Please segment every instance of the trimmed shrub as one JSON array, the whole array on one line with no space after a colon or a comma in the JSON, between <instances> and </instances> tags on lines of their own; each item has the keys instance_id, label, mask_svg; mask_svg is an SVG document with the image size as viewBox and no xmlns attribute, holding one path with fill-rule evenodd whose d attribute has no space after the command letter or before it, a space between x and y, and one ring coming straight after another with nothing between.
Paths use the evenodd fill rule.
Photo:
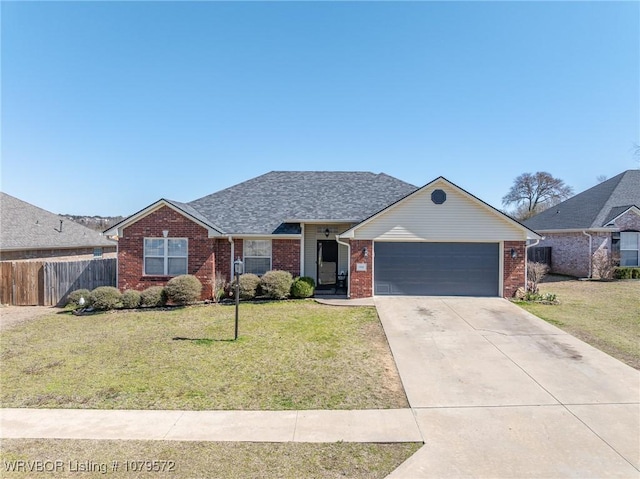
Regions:
<instances>
[{"instance_id":1,"label":"trimmed shrub","mask_svg":"<svg viewBox=\"0 0 640 479\"><path fill-rule=\"evenodd\" d=\"M79 302L81 297L85 299L85 306L89 305L90 296L91 292L87 289L77 289L79 290L72 291L67 297L65 306L72 307L76 308L80 306Z\"/></svg>"},{"instance_id":2,"label":"trimmed shrub","mask_svg":"<svg viewBox=\"0 0 640 479\"><path fill-rule=\"evenodd\" d=\"M100 286L91 291L90 296L90 302L92 307L97 310L109 310L119 308L121 305L121 300L122 294L117 288L110 286Z\"/></svg>"},{"instance_id":3,"label":"trimmed shrub","mask_svg":"<svg viewBox=\"0 0 640 479\"><path fill-rule=\"evenodd\" d=\"M268 297L274 299L286 299L289 295L293 281L293 277L289 272L285 271L272 270L265 273L261 279L260 286L263 293Z\"/></svg>"},{"instance_id":4,"label":"trimmed shrub","mask_svg":"<svg viewBox=\"0 0 640 479\"><path fill-rule=\"evenodd\" d=\"M314 293L314 286L307 281L302 278L296 278L293 282L290 292L292 298L307 298L311 297Z\"/></svg>"},{"instance_id":5,"label":"trimmed shrub","mask_svg":"<svg viewBox=\"0 0 640 479\"><path fill-rule=\"evenodd\" d=\"M141 292L134 290L126 290L122 295L121 301L122 303L122 307L126 309L134 309L139 307L141 303Z\"/></svg>"},{"instance_id":6,"label":"trimmed shrub","mask_svg":"<svg viewBox=\"0 0 640 479\"><path fill-rule=\"evenodd\" d=\"M616 267L613 274L616 279L640 279L640 267Z\"/></svg>"},{"instance_id":7,"label":"trimmed shrub","mask_svg":"<svg viewBox=\"0 0 640 479\"><path fill-rule=\"evenodd\" d=\"M307 276L303 276L296 279L303 281L307 283L314 288L316 287L315 280L312 278Z\"/></svg>"},{"instance_id":8,"label":"trimmed shrub","mask_svg":"<svg viewBox=\"0 0 640 479\"><path fill-rule=\"evenodd\" d=\"M166 305L166 294L163 287L159 286L153 286L148 288L141 292L141 305L144 307L160 307Z\"/></svg>"},{"instance_id":9,"label":"trimmed shrub","mask_svg":"<svg viewBox=\"0 0 640 479\"><path fill-rule=\"evenodd\" d=\"M183 305L194 303L200 299L202 288L202 284L194 275L185 275L177 276L168 281L167 285L165 287L165 292L168 300L174 304Z\"/></svg>"},{"instance_id":10,"label":"trimmed shrub","mask_svg":"<svg viewBox=\"0 0 640 479\"><path fill-rule=\"evenodd\" d=\"M239 276L239 295L240 299L247 300L255 298L261 281L257 275L250 273L246 273ZM235 292L235 280L233 286Z\"/></svg>"}]
</instances>

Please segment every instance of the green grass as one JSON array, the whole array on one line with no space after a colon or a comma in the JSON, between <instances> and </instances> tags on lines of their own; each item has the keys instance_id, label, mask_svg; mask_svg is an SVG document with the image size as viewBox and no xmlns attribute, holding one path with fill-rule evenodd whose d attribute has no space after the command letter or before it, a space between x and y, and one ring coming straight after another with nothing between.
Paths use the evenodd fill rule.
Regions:
<instances>
[{"instance_id":1,"label":"green grass","mask_svg":"<svg viewBox=\"0 0 640 479\"><path fill-rule=\"evenodd\" d=\"M3 332L1 343L0 401L3 407L50 407L55 408L241 410L336 409L394 408L407 407L407 401L375 309L370 307L333 307L302 300L240 305L240 338L233 342L234 307L218 305L198 306L162 311L117 312L80 316L63 313L20 324Z\"/></svg>"},{"instance_id":2,"label":"green grass","mask_svg":"<svg viewBox=\"0 0 640 479\"><path fill-rule=\"evenodd\" d=\"M293 479L312 478L383 478L421 447L421 443L375 444L337 443L323 444L297 443L230 443L208 442L130 441L56 440L12 439L3 441L0 456L0 477L55 477L60 478L145 477L174 477L181 478L214 477L218 479L257 478L289 478ZM53 468L58 460L58 468L55 474L39 473L8 473L7 468L16 461L38 461ZM131 472L140 466L153 468L153 461L157 461L157 466L166 468L167 472ZM81 464L88 464L95 469L93 473L77 472ZM128 462L130 471L126 472Z\"/></svg>"},{"instance_id":3,"label":"green grass","mask_svg":"<svg viewBox=\"0 0 640 479\"><path fill-rule=\"evenodd\" d=\"M549 276L546 281L539 286L542 293L548 292L557 294L560 305L548 305L532 303L519 303L523 308L586 342L635 368L640 370L640 281L634 280L605 282L597 281L581 281L559 276Z\"/></svg>"}]
</instances>

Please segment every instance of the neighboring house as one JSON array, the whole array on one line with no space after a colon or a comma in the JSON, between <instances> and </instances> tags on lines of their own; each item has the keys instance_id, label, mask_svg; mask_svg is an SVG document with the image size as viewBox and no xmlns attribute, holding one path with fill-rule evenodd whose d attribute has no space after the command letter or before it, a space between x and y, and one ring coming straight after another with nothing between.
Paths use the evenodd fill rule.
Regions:
<instances>
[{"instance_id":1,"label":"neighboring house","mask_svg":"<svg viewBox=\"0 0 640 479\"><path fill-rule=\"evenodd\" d=\"M48 258L59 258L85 256L89 257L100 256L110 253L115 253L117 244L100 233L50 212L18 199L0 191L0 261Z\"/></svg>"},{"instance_id":2,"label":"neighboring house","mask_svg":"<svg viewBox=\"0 0 640 479\"><path fill-rule=\"evenodd\" d=\"M640 232L640 170L628 170L536 215L523 223L545 237L538 246L551 248L551 270L555 273L581 277L591 277L597 269L596 261L618 261L623 266L639 266Z\"/></svg>"},{"instance_id":3,"label":"neighboring house","mask_svg":"<svg viewBox=\"0 0 640 479\"><path fill-rule=\"evenodd\" d=\"M129 217L104 233L118 238L118 285L120 289L144 289L153 285L163 285L173 276L187 273L196 275L204 285L203 298L211 297L213 281L217 272L230 280L234 258L242 258L246 271L260 275L271 269L290 271L294 276L310 276L316 281L318 289L336 290L339 274L345 273L348 296L355 298L383 295L462 295L511 297L517 288L525 285L525 249L527 241L541 238L536 233L441 177L420 188L386 175L366 172L280 172L268 173L188 203L161 199Z\"/></svg>"}]
</instances>

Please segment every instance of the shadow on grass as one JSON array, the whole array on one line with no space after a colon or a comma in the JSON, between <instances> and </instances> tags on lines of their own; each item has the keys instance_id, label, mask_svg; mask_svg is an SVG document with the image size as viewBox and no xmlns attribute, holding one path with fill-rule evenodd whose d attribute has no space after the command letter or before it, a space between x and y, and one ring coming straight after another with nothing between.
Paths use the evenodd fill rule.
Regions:
<instances>
[{"instance_id":1,"label":"shadow on grass","mask_svg":"<svg viewBox=\"0 0 640 479\"><path fill-rule=\"evenodd\" d=\"M172 340L177 341L187 341L192 342L196 344L211 344L217 342L238 342L233 339L221 339L199 338L173 337Z\"/></svg>"}]
</instances>

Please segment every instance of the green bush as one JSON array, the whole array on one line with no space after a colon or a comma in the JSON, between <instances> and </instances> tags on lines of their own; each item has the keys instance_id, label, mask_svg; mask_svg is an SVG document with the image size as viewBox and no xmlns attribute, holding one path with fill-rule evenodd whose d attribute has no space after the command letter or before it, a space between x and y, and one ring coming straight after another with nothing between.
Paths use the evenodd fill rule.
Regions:
<instances>
[{"instance_id":1,"label":"green bush","mask_svg":"<svg viewBox=\"0 0 640 479\"><path fill-rule=\"evenodd\" d=\"M66 306L75 308L80 307L79 301L81 297L85 299L85 306L89 306L90 292L88 289L79 289L71 292L67 297L66 302Z\"/></svg>"},{"instance_id":2,"label":"green bush","mask_svg":"<svg viewBox=\"0 0 640 479\"><path fill-rule=\"evenodd\" d=\"M640 279L640 267L616 267L614 270L614 278L619 279Z\"/></svg>"},{"instance_id":3,"label":"green bush","mask_svg":"<svg viewBox=\"0 0 640 479\"><path fill-rule=\"evenodd\" d=\"M239 282L238 280L239 290L239 295L240 299L247 300L255 298L257 294L258 288L260 284L260 279L257 275L250 273L246 273L239 276ZM235 292L235 280L232 286Z\"/></svg>"},{"instance_id":4,"label":"green bush","mask_svg":"<svg viewBox=\"0 0 640 479\"><path fill-rule=\"evenodd\" d=\"M90 303L93 308L97 310L109 310L121 307L121 300L122 294L117 288L110 286L100 286L91 291L90 296Z\"/></svg>"},{"instance_id":5,"label":"green bush","mask_svg":"<svg viewBox=\"0 0 640 479\"><path fill-rule=\"evenodd\" d=\"M289 272L285 271L272 270L265 273L261 279L260 286L263 293L268 297L274 299L286 299L289 295L293 281L293 277Z\"/></svg>"},{"instance_id":6,"label":"green bush","mask_svg":"<svg viewBox=\"0 0 640 479\"><path fill-rule=\"evenodd\" d=\"M301 276L303 277L299 277L298 280L303 281L307 283L314 288L316 287L315 281L313 278L306 276Z\"/></svg>"},{"instance_id":7,"label":"green bush","mask_svg":"<svg viewBox=\"0 0 640 479\"><path fill-rule=\"evenodd\" d=\"M153 286L148 288L141 292L141 305L144 307L160 307L166 305L166 294L163 287L159 286Z\"/></svg>"},{"instance_id":8,"label":"green bush","mask_svg":"<svg viewBox=\"0 0 640 479\"><path fill-rule=\"evenodd\" d=\"M135 290L126 290L122 295L121 301L122 303L122 307L126 309L134 309L139 307L141 303L141 293Z\"/></svg>"},{"instance_id":9,"label":"green bush","mask_svg":"<svg viewBox=\"0 0 640 479\"><path fill-rule=\"evenodd\" d=\"M314 286L304 279L302 278L296 278L293 282L290 292L292 298L307 298L311 297L314 293Z\"/></svg>"},{"instance_id":10,"label":"green bush","mask_svg":"<svg viewBox=\"0 0 640 479\"><path fill-rule=\"evenodd\" d=\"M170 279L165 287L165 292L168 300L174 304L183 305L197 302L200 298L202 287L202 283L193 275L181 275Z\"/></svg>"}]
</instances>

